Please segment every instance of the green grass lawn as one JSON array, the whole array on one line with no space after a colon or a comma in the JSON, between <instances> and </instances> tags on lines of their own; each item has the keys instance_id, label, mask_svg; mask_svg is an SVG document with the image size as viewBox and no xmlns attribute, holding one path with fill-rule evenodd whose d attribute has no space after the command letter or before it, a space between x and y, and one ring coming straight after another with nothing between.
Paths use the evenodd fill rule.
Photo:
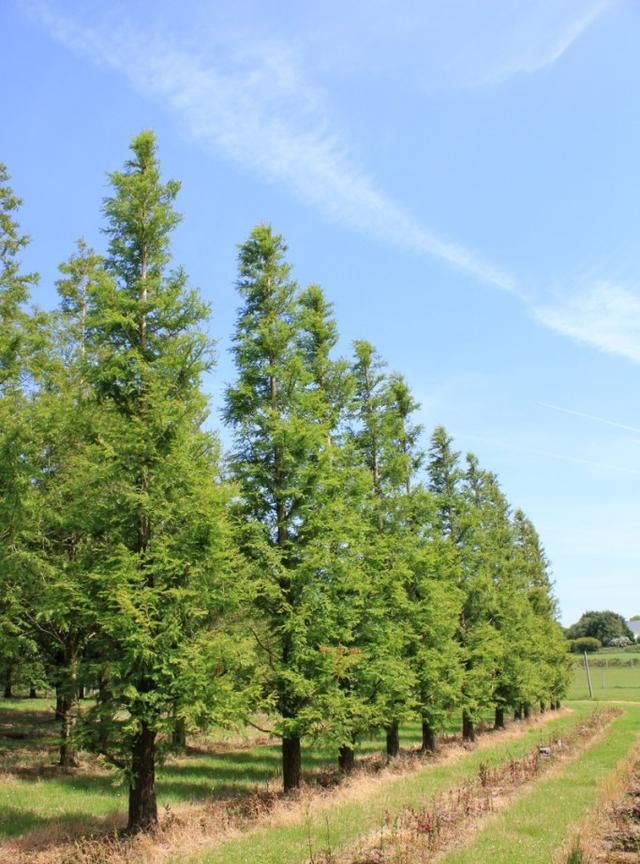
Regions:
<instances>
[{"instance_id":1,"label":"green grass lawn","mask_svg":"<svg viewBox=\"0 0 640 864\"><path fill-rule=\"evenodd\" d=\"M612 723L603 739L587 749L577 761L569 763L560 773L541 779L521 798L517 800L487 826L470 845L441 859L444 864L549 864L554 851L561 847L572 826L579 821L597 801L602 782L616 770L616 766L625 758L631 747L637 744L640 727L640 706L624 706L624 713Z\"/></svg>"},{"instance_id":2,"label":"green grass lawn","mask_svg":"<svg viewBox=\"0 0 640 864\"><path fill-rule=\"evenodd\" d=\"M594 666L590 656L591 677L594 699L598 701L635 701L640 702L640 665L631 667L613 666ZM577 663L573 671L573 676L567 698L571 700L589 699L589 693L586 675L583 663Z\"/></svg>"}]
</instances>

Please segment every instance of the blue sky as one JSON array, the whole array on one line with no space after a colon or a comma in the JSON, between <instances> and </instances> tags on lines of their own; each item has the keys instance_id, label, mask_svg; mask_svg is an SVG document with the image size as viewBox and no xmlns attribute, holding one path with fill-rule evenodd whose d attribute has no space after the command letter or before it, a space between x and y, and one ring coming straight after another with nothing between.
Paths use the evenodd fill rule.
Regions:
<instances>
[{"instance_id":1,"label":"blue sky","mask_svg":"<svg viewBox=\"0 0 640 864\"><path fill-rule=\"evenodd\" d=\"M131 136L144 127L156 130L165 174L183 182L179 205L185 217L175 238L175 256L214 308L212 331L218 340L219 368L209 382L215 419L222 389L234 374L227 352L237 304L234 288L236 247L259 221L270 221L286 238L299 282L319 281L335 305L345 353L355 337L372 340L392 368L404 374L420 402L425 430L444 423L462 451L473 450L499 476L510 501L534 519L551 560L563 621L569 624L588 608L611 608L626 615L640 613L640 410L639 406L640 318L637 194L640 187L640 114L638 110L640 7L635 0L347 0L308 4L286 0L96 2L92 0L5 0L0 6L0 70L4 84L0 153L24 202L21 222L33 239L24 261L42 275L35 299L45 307L54 304L56 269L80 236L102 249L100 204L108 189L104 173L122 166Z\"/></svg>"}]
</instances>

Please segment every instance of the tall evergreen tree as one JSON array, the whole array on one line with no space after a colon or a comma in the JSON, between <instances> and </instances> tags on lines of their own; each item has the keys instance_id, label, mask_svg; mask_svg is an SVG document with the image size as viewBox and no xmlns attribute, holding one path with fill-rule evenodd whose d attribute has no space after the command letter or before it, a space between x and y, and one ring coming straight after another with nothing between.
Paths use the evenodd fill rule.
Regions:
<instances>
[{"instance_id":1,"label":"tall evergreen tree","mask_svg":"<svg viewBox=\"0 0 640 864\"><path fill-rule=\"evenodd\" d=\"M76 764L74 731L81 678L81 660L89 642L96 634L92 577L102 538L99 524L103 493L103 477L99 471L97 457L98 414L85 378L87 369L86 322L89 299L106 278L100 257L80 242L78 252L61 266L62 277L57 286L62 302L58 314L50 316L47 362L42 364L41 385L33 404L31 428L33 457L32 474L33 518L27 546L29 569L29 600L25 615L45 664L49 683L57 690L56 712L60 725L60 764L68 768Z\"/></svg>"},{"instance_id":2,"label":"tall evergreen tree","mask_svg":"<svg viewBox=\"0 0 640 864\"><path fill-rule=\"evenodd\" d=\"M11 696L14 682L20 677L25 659L33 666L34 647L29 628L23 626L23 612L26 604L25 589L28 584L28 572L25 568L24 556L26 537L33 515L32 486L31 482L33 450L30 433L31 405L38 365L38 348L42 334L37 317L28 308L31 290L37 281L36 275L23 272L20 259L21 253L29 243L29 238L21 232L17 217L21 202L11 188L7 168L0 163L0 664L4 678L4 693Z\"/></svg>"},{"instance_id":3,"label":"tall evergreen tree","mask_svg":"<svg viewBox=\"0 0 640 864\"><path fill-rule=\"evenodd\" d=\"M529 660L534 666L524 701L529 704L536 701L558 707L567 690L570 678L570 663L566 650L566 640L557 618L557 605L549 572L549 563L538 534L533 524L522 511L518 509L513 518L516 555L515 562L528 604L531 636L529 648Z\"/></svg>"},{"instance_id":4,"label":"tall evergreen tree","mask_svg":"<svg viewBox=\"0 0 640 864\"><path fill-rule=\"evenodd\" d=\"M161 181L153 133L145 131L134 138L125 170L109 175L114 194L103 203L109 247L105 262L106 276L91 294L87 317L87 341L92 359L86 374L104 415L99 442L108 498L102 517L106 526L106 553L95 574L100 636L110 653L109 698L98 707L110 720L112 734L104 744L110 759L125 768L129 782L129 831L136 832L156 824L155 769L166 734L173 729L176 716L191 717L213 709L194 697L193 682L202 680L215 669L208 643L209 626L234 595L225 510L226 493L216 481L217 443L202 427L207 407L201 388L201 376L211 366L211 343L204 329L208 309L191 288L182 269L170 270L170 235L180 219L173 206L180 184ZM205 692L215 703L216 693L225 686L212 682Z\"/></svg>"},{"instance_id":5,"label":"tall evergreen tree","mask_svg":"<svg viewBox=\"0 0 640 864\"><path fill-rule=\"evenodd\" d=\"M398 376L386 376L382 361L371 344L365 341L354 343L355 357L353 373L355 382L353 439L363 463L370 473L372 537L367 556L371 582L366 642L369 654L367 667L372 699L386 727L388 756L393 757L399 753L399 722L410 715L415 705L415 671L407 661L412 631L405 625L410 616L409 584L413 575L411 570L412 530L408 516L411 481L420 458L415 446L420 429L411 425L410 416L417 407L404 381Z\"/></svg>"},{"instance_id":6,"label":"tall evergreen tree","mask_svg":"<svg viewBox=\"0 0 640 864\"><path fill-rule=\"evenodd\" d=\"M342 590L340 581L345 571L336 567L338 543L335 529L349 526L334 522L340 502L336 474L341 463L337 434L345 385L341 369L329 358L337 337L331 313L319 288L312 286L300 295L285 259L286 246L283 239L265 225L256 227L240 249L238 289L243 300L235 333L233 351L238 372L238 382L228 389L225 417L236 433L232 465L241 489L247 553L253 562L255 600L265 632L265 643L259 640L268 658L265 691L279 715L279 729L282 736L282 762L284 791L295 789L300 783L302 734L317 726L321 702L327 712L325 719L329 724L340 694L329 661L341 654L337 642L344 629L332 615ZM339 626L333 636L326 629L330 619Z\"/></svg>"},{"instance_id":7,"label":"tall evergreen tree","mask_svg":"<svg viewBox=\"0 0 640 864\"><path fill-rule=\"evenodd\" d=\"M464 597L458 636L464 652L464 674L462 690L463 724L463 738L474 741L476 724L485 710L492 706L501 648L501 642L497 627L498 610L496 576L503 551L500 538L492 535L495 525L493 504L487 494L486 475L479 467L477 457L468 453L463 489L465 503L463 540L460 546L462 565L462 588Z\"/></svg>"}]
</instances>

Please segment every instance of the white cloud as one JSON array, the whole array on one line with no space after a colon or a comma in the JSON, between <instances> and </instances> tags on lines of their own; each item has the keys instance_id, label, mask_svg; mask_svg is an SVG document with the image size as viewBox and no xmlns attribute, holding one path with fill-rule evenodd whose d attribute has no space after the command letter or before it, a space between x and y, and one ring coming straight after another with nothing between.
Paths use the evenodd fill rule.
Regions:
<instances>
[{"instance_id":1,"label":"white cloud","mask_svg":"<svg viewBox=\"0 0 640 864\"><path fill-rule=\"evenodd\" d=\"M519 74L533 74L552 66L564 56L589 27L613 6L616 0L599 0L589 3L573 0L539 0L524 7L518 6L517 20L510 22L503 30L504 46L495 52L492 59L486 58L486 70L478 69L478 77L474 83L481 84L494 84L501 83Z\"/></svg>"},{"instance_id":2,"label":"white cloud","mask_svg":"<svg viewBox=\"0 0 640 864\"><path fill-rule=\"evenodd\" d=\"M585 291L574 295L566 301L550 305L533 307L532 311L535 317L546 326L577 341L626 358L640 364L640 296L627 288L602 281Z\"/></svg>"},{"instance_id":3,"label":"white cloud","mask_svg":"<svg viewBox=\"0 0 640 864\"><path fill-rule=\"evenodd\" d=\"M440 260L490 286L519 295L521 290L514 277L477 253L426 228L376 185L375 181L351 158L339 132L333 127L324 92L308 84L297 69L290 52L279 41L253 42L251 52L228 51L219 67L201 54L161 37L110 27L93 28L56 12L52 5L38 4L34 13L51 35L71 49L125 75L136 89L175 112L181 126L199 145L253 171L267 181L285 184L296 197L319 211L325 219L382 240Z\"/></svg>"},{"instance_id":4,"label":"white cloud","mask_svg":"<svg viewBox=\"0 0 640 864\"><path fill-rule=\"evenodd\" d=\"M35 0L31 12L55 39L80 54L125 76L135 89L172 111L178 126L202 148L256 174L265 181L281 185L327 220L387 243L438 259L491 287L512 293L525 303L530 313L542 324L573 339L640 363L640 297L625 289L604 281L564 302L542 305L533 301L520 280L480 254L425 227L376 183L349 151L338 123L333 118L327 92L306 80L287 45L277 37L236 41L222 35L212 51L206 35L207 50L161 35L157 31L126 28L126 16L102 18L102 23L86 24L82 15L60 14L54 4ZM535 71L556 61L592 22L602 15L616 0L600 0L586 4L579 0L536 0L525 12L495 0L511 17L495 24L499 32L513 37L513 51L496 52L501 75ZM486 52L488 22L484 24L482 51Z\"/></svg>"}]
</instances>

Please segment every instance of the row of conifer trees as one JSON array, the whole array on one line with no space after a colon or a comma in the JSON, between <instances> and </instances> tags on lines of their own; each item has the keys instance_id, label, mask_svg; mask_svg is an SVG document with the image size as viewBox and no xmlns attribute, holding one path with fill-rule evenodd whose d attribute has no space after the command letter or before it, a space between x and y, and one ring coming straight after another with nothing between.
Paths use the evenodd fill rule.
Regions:
<instances>
[{"instance_id":1,"label":"row of conifer trees","mask_svg":"<svg viewBox=\"0 0 640 864\"><path fill-rule=\"evenodd\" d=\"M142 830L156 823L155 768L164 751L184 743L185 732L211 723L229 725L267 715L281 739L284 790L299 786L303 735L331 740L345 772L351 770L358 741L378 728L386 730L388 755L397 755L401 722L420 717L425 751L432 750L453 712L461 716L465 738L474 738L476 724L491 711L500 727L508 710L520 715L534 706L556 706L567 685L564 640L557 621L547 561L532 522L509 505L494 474L481 468L472 453L462 461L445 429L437 428L426 445L414 418L418 407L404 378L389 371L368 341L355 342L350 360L335 357L338 335L330 304L317 284L301 289L292 279L283 238L261 224L239 248L239 310L232 347L237 373L222 408L234 444L223 457L208 418L201 380L213 365L207 306L171 261L170 238L179 218L173 206L180 184L161 180L153 133L143 132L134 139L124 168L109 175L111 194L102 202L107 250L101 255L81 243L60 269L58 308L48 314L28 306L36 277L21 270L20 253L26 242L16 219L19 203L2 168L0 186L0 657L8 696L13 682L56 689L61 735L60 763L73 765L78 747L100 753L124 771L129 785L129 828ZM82 688L91 688L92 699L77 707Z\"/></svg>"}]
</instances>

